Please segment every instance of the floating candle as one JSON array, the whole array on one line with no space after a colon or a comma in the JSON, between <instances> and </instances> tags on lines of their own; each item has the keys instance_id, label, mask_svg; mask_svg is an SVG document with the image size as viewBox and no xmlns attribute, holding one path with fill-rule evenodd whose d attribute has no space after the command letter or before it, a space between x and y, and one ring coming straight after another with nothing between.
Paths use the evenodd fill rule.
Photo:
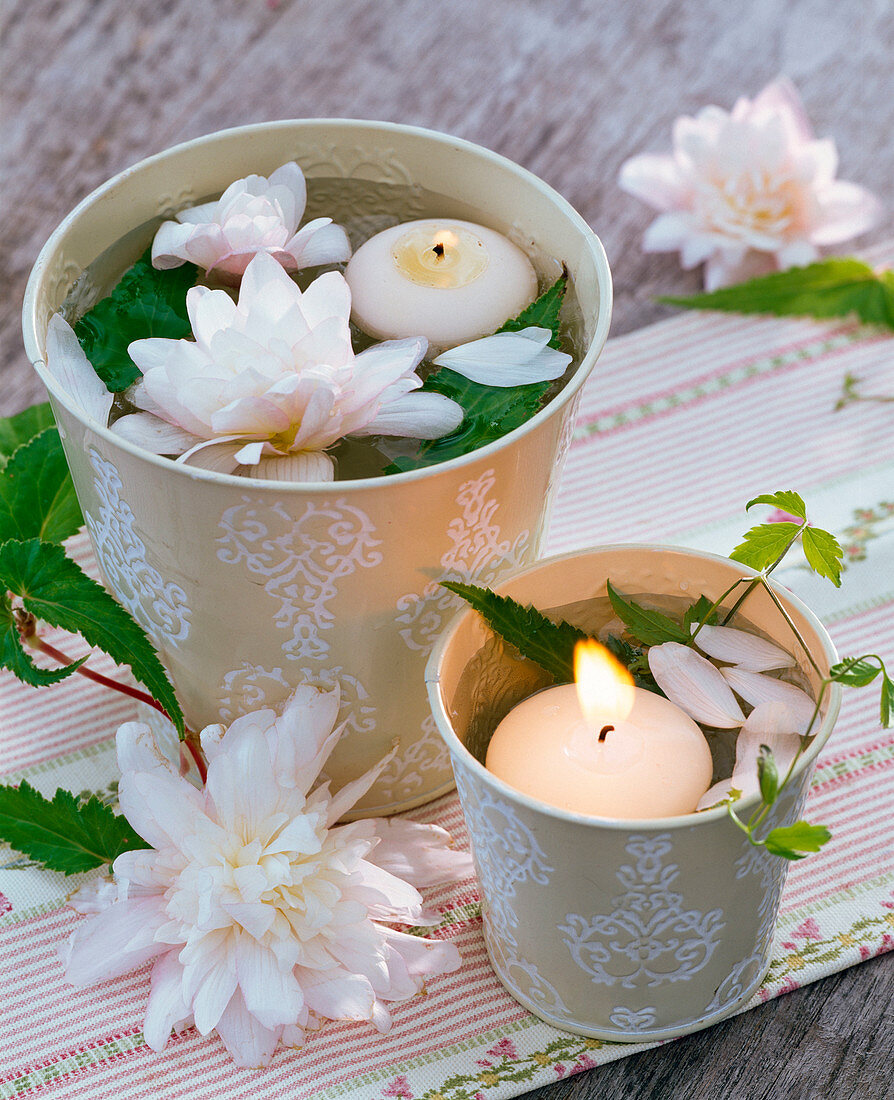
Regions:
<instances>
[{"instance_id":1,"label":"floating candle","mask_svg":"<svg viewBox=\"0 0 894 1100\"><path fill-rule=\"evenodd\" d=\"M712 761L709 747L698 725L665 697L634 687L627 671L599 643L581 643L587 651L576 657L576 682L543 690L518 704L497 727L487 753L486 768L520 792L562 809L600 817L621 818L654 818L691 813L711 783Z\"/></svg>"},{"instance_id":2,"label":"floating candle","mask_svg":"<svg viewBox=\"0 0 894 1100\"><path fill-rule=\"evenodd\" d=\"M356 250L345 272L352 294L352 319L364 332L379 339L424 336L430 341L430 354L494 333L508 318L514 317L537 296L537 275L524 252L499 233L476 224L459 220L432 219L401 224L376 235Z\"/></svg>"}]
</instances>

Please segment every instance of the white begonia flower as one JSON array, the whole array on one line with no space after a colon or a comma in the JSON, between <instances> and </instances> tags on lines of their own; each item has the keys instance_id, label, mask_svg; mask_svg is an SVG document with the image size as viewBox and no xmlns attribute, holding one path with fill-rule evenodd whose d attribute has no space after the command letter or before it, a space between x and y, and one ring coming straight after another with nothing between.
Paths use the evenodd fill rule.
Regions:
<instances>
[{"instance_id":1,"label":"white begonia flower","mask_svg":"<svg viewBox=\"0 0 894 1100\"><path fill-rule=\"evenodd\" d=\"M449 848L449 835L437 826L367 819L340 826L334 824L369 788L391 756L333 796L327 784L312 786L342 730L334 729L339 695L308 686L298 688L280 714L264 709L239 718L225 731L218 726L203 730L202 745L210 764L202 792L183 779L141 723L127 723L118 733L119 759L125 767L119 788L122 812L151 847L122 854L113 865L118 895L72 934L65 977L78 987L104 981L152 961L151 986L143 1029L148 1046L163 1049L172 1029L193 1022L203 1035L215 1029L239 1066L267 1064L277 1045L302 1046L307 1031L318 1029L325 1020L366 1020L384 1033L391 1025L387 1004L419 994L427 977L456 970L460 961L454 944L397 931L390 924L413 926L437 923L424 909L416 886L461 879L473 873L469 855Z\"/></svg>"},{"instance_id":2,"label":"white begonia flower","mask_svg":"<svg viewBox=\"0 0 894 1100\"><path fill-rule=\"evenodd\" d=\"M730 688L719 671L712 663L689 647L675 642L666 642L649 648L648 653L649 668L655 680L667 697L694 720L715 728L734 728L743 725L745 718Z\"/></svg>"},{"instance_id":3,"label":"white begonia flower","mask_svg":"<svg viewBox=\"0 0 894 1100\"><path fill-rule=\"evenodd\" d=\"M747 631L729 627L691 624L691 632L695 635L694 644L708 656L749 671L760 672L790 667L796 664L795 658L785 650L766 639Z\"/></svg>"},{"instance_id":4,"label":"white begonia flower","mask_svg":"<svg viewBox=\"0 0 894 1100\"><path fill-rule=\"evenodd\" d=\"M571 361L571 355L548 347L552 334L549 329L533 326L514 332L503 332L454 347L444 352L433 361L436 366L446 367L477 383L504 388L557 379L563 375Z\"/></svg>"},{"instance_id":5,"label":"white begonia flower","mask_svg":"<svg viewBox=\"0 0 894 1100\"><path fill-rule=\"evenodd\" d=\"M799 750L801 739L796 731L797 723L794 713L784 702L774 701L760 704L749 715L737 736L735 765L731 776L713 785L698 802L697 809L707 809L728 797L731 789L738 790L744 799L759 791L757 764L761 745L767 745L772 751L781 782L786 775Z\"/></svg>"},{"instance_id":6,"label":"white begonia flower","mask_svg":"<svg viewBox=\"0 0 894 1100\"><path fill-rule=\"evenodd\" d=\"M754 100L739 99L730 113L716 106L705 107L696 117L680 116L673 126L673 154L635 156L621 166L619 186L662 212L647 230L642 247L648 252L680 251L682 267L688 269L706 261L705 286L708 291L771 271L810 263L819 256L818 247L847 241L871 228L880 215L881 205L865 188L836 179L837 153L833 140L815 140L796 88L785 78L767 85Z\"/></svg>"},{"instance_id":7,"label":"white begonia flower","mask_svg":"<svg viewBox=\"0 0 894 1100\"><path fill-rule=\"evenodd\" d=\"M312 453L322 460L307 465L306 475L321 481L333 478L333 464L323 452L344 436L386 434L431 440L451 432L462 422L463 411L457 403L438 393L414 393L423 383L415 371L427 348L426 340L410 338L383 342L354 355L349 328L350 291L341 273L320 275L303 293L275 259L260 252L246 268L236 304L225 291L193 286L187 293L186 305L195 340L145 339L133 342L127 350L144 375L129 395L142 412L120 418L111 430L155 453L181 453L181 460L225 472L271 457ZM176 450L169 449L172 439L180 441Z\"/></svg>"},{"instance_id":8,"label":"white begonia flower","mask_svg":"<svg viewBox=\"0 0 894 1100\"><path fill-rule=\"evenodd\" d=\"M254 174L232 183L218 200L181 210L175 220L163 222L152 244L152 264L159 269L169 269L190 261L236 285L254 255L264 252L274 258L288 271L349 260L351 249L345 230L327 218L318 218L298 229L306 204L306 185L303 173L297 163L289 162L274 171L269 178Z\"/></svg>"}]
</instances>

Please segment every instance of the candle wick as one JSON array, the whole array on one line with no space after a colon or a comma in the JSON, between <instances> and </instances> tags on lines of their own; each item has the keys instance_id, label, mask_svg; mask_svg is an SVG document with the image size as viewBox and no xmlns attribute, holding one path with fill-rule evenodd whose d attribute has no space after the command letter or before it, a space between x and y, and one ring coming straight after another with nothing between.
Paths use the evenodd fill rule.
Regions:
<instances>
[{"instance_id":1,"label":"candle wick","mask_svg":"<svg viewBox=\"0 0 894 1100\"><path fill-rule=\"evenodd\" d=\"M611 725L605 725L600 731L598 737L599 742L601 743L605 742L608 732L614 731L615 727Z\"/></svg>"},{"instance_id":2,"label":"candle wick","mask_svg":"<svg viewBox=\"0 0 894 1100\"><path fill-rule=\"evenodd\" d=\"M444 244L438 242L433 246L432 250L439 259L443 257L445 252Z\"/></svg>"}]
</instances>

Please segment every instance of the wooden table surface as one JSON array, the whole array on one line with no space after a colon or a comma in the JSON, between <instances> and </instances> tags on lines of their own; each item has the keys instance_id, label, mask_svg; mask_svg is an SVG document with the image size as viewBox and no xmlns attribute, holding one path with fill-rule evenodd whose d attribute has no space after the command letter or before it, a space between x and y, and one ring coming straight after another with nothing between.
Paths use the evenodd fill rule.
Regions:
<instances>
[{"instance_id":1,"label":"wooden table surface","mask_svg":"<svg viewBox=\"0 0 894 1100\"><path fill-rule=\"evenodd\" d=\"M673 118L712 102L729 108L738 95L752 95L781 72L796 81L818 134L837 139L843 178L862 183L888 202L894 169L893 15L890 0L550 0L99 0L0 0L0 279L0 415L14 413L42 396L21 347L20 306L28 271L50 231L83 196L120 169L177 142L220 128L276 118L330 116L385 119L431 127L483 144L531 169L563 193L602 237L616 284L613 334L635 329L666 314L652 296L698 290L699 272L682 273L674 255L643 255L639 243L652 212L616 187L619 165L633 153L665 151ZM881 1097L892 1089L891 956L853 968L695 1035L539 1090L541 1100L656 1097L682 1100ZM894 228L889 218L858 244L889 238Z\"/></svg>"}]
</instances>

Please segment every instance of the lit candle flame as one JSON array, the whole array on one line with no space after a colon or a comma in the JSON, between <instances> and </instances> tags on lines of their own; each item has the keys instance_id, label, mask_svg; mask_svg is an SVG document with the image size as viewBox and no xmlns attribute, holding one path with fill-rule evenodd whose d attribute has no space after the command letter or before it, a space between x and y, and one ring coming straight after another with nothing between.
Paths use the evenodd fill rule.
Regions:
<instances>
[{"instance_id":1,"label":"lit candle flame","mask_svg":"<svg viewBox=\"0 0 894 1100\"><path fill-rule=\"evenodd\" d=\"M577 642L574 652L574 667L575 681L580 707L586 721L595 728L599 726L605 729L607 722L624 720L633 708L635 697L634 683L631 674L614 656L610 651L593 639L588 639Z\"/></svg>"}]
</instances>

